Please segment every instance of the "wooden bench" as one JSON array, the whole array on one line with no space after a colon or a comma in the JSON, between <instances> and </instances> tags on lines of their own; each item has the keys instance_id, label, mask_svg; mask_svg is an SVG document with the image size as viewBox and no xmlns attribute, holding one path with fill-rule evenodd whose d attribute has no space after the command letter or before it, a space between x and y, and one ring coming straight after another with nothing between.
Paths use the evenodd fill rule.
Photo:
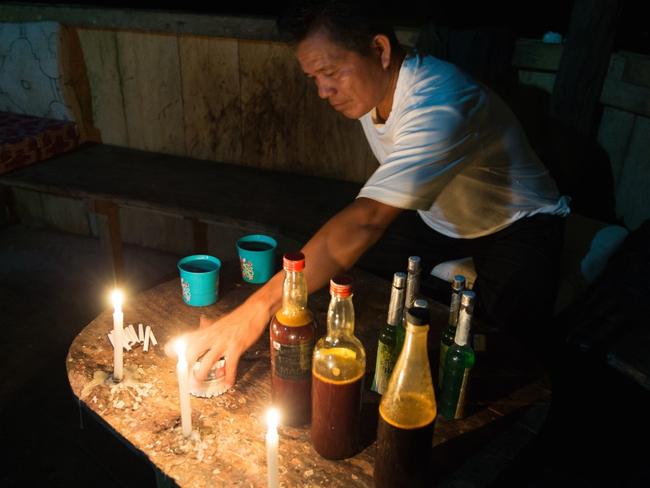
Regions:
<instances>
[{"instance_id":1,"label":"wooden bench","mask_svg":"<svg viewBox=\"0 0 650 488\"><path fill-rule=\"evenodd\" d=\"M98 144L87 144L76 151L0 176L0 184L11 193L16 216L24 221L48 224L64 230L99 237L107 248L116 276L119 280L123 265L121 255L122 242L144 245L181 254L191 252L213 252L225 258L233 258L235 250L232 233L268 232L280 238L282 244L295 246L303 242L330 217L354 199L361 185L330 179L276 172Z\"/></svg>"}]
</instances>

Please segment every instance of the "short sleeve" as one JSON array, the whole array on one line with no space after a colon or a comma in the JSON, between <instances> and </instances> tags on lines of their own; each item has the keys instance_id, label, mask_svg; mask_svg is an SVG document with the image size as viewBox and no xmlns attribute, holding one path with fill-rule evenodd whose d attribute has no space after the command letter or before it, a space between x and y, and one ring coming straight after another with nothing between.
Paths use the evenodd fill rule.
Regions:
<instances>
[{"instance_id":1,"label":"short sleeve","mask_svg":"<svg viewBox=\"0 0 650 488\"><path fill-rule=\"evenodd\" d=\"M462 169L468 161L467 154L471 154L474 135L462 112L451 106L434 105L425 109L414 107L401 117L393 134L393 141L383 162L371 176L361 190L357 197L366 197L398 208L416 210L429 210L439 194L444 188Z\"/></svg>"}]
</instances>

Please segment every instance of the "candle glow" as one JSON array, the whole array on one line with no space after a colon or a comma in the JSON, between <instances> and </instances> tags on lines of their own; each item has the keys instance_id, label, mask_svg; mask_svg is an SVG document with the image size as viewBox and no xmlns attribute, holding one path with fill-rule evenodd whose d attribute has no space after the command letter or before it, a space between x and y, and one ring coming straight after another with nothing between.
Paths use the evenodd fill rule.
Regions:
<instances>
[{"instance_id":1,"label":"candle glow","mask_svg":"<svg viewBox=\"0 0 650 488\"><path fill-rule=\"evenodd\" d=\"M279 486L278 481L278 450L279 438L277 430L280 416L278 410L275 408L271 408L266 412L267 428L266 438L267 456L267 482L269 488L276 488Z\"/></svg>"},{"instance_id":2,"label":"candle glow","mask_svg":"<svg viewBox=\"0 0 650 488\"><path fill-rule=\"evenodd\" d=\"M186 358L186 344L184 340L180 339L175 342L174 347L176 351L178 359L177 366L177 374L179 386L179 393L181 412L181 425L183 436L188 437L190 436L192 431L191 420L191 408L189 390L188 366Z\"/></svg>"},{"instance_id":3,"label":"candle glow","mask_svg":"<svg viewBox=\"0 0 650 488\"><path fill-rule=\"evenodd\" d=\"M111 299L114 307L114 311L117 313L121 313L123 311L121 310L123 299L123 294L119 289L115 289L112 293L111 295Z\"/></svg>"},{"instance_id":4,"label":"candle glow","mask_svg":"<svg viewBox=\"0 0 650 488\"><path fill-rule=\"evenodd\" d=\"M123 296L121 290L115 289L111 296L114 308L113 319L113 331L114 353L114 364L113 379L116 381L120 381L123 376L123 350L124 344L123 319L123 314L121 309Z\"/></svg>"}]
</instances>

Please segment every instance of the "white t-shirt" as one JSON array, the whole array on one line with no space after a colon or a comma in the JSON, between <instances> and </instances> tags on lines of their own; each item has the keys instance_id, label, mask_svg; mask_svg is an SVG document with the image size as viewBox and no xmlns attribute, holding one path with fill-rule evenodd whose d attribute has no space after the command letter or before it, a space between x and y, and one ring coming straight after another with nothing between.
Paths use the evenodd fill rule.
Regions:
<instances>
[{"instance_id":1,"label":"white t-shirt","mask_svg":"<svg viewBox=\"0 0 650 488\"><path fill-rule=\"evenodd\" d=\"M374 123L374 110L359 118L370 146L380 165L361 190L358 197L365 197L399 208L417 210L425 223L442 234L457 238L474 238L494 233L521 218L540 213L566 215L570 212L567 197L560 197L556 184L530 146L515 116L501 99L489 89L470 78L454 65L429 56L423 57L416 54L408 57L402 63L394 95L392 109L385 124Z\"/></svg>"}]
</instances>

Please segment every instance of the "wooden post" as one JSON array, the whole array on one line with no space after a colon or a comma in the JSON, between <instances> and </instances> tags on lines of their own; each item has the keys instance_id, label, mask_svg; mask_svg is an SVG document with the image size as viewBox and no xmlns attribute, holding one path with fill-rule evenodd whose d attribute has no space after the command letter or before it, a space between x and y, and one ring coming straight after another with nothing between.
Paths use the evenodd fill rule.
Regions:
<instances>
[{"instance_id":1,"label":"wooden post","mask_svg":"<svg viewBox=\"0 0 650 488\"><path fill-rule=\"evenodd\" d=\"M608 67L621 7L621 0L576 0L573 7L567 38L559 66L550 104L550 125L549 129L551 156L546 161L557 180L561 190L574 197L574 206L586 214L600 218L613 218L613 185L609 163L605 154L596 147L596 131L600 116L599 101Z\"/></svg>"},{"instance_id":2,"label":"wooden post","mask_svg":"<svg viewBox=\"0 0 650 488\"><path fill-rule=\"evenodd\" d=\"M0 207L1 211L0 218L0 225L10 225L18 223L20 221L17 210L15 198L12 188L6 185L0 185Z\"/></svg>"},{"instance_id":3,"label":"wooden post","mask_svg":"<svg viewBox=\"0 0 650 488\"><path fill-rule=\"evenodd\" d=\"M106 251L113 273L115 285L117 286L121 284L124 274L124 268L122 246L122 242L119 217L119 208L115 203L105 200L93 200L91 203L91 209L98 215L98 230L100 239L102 246Z\"/></svg>"},{"instance_id":4,"label":"wooden post","mask_svg":"<svg viewBox=\"0 0 650 488\"><path fill-rule=\"evenodd\" d=\"M199 254L203 254L207 253L208 249L207 242L207 227L206 223L201 221L194 217L192 219L193 235L193 239L194 253Z\"/></svg>"}]
</instances>

